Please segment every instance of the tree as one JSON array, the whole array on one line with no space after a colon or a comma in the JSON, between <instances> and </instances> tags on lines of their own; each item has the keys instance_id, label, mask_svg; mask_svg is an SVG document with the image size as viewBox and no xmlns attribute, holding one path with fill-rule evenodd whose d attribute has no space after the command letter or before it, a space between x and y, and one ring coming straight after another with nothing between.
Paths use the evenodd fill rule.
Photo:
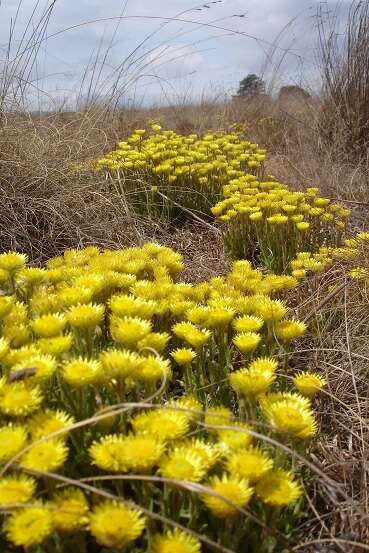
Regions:
<instances>
[{"instance_id":1,"label":"tree","mask_svg":"<svg viewBox=\"0 0 369 553\"><path fill-rule=\"evenodd\" d=\"M265 91L265 84L264 80L259 77L255 74L248 74L245 78L240 81L239 86L237 93L238 96L242 96L255 95L263 94Z\"/></svg>"}]
</instances>

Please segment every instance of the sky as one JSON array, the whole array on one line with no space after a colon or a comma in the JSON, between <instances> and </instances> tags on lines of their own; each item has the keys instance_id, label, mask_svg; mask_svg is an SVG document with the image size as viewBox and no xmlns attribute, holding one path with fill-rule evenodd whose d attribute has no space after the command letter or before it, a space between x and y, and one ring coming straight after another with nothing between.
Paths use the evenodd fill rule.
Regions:
<instances>
[{"instance_id":1,"label":"sky","mask_svg":"<svg viewBox=\"0 0 369 553\"><path fill-rule=\"evenodd\" d=\"M334 1L322 2L315 0L219 0L196 4L196 0L1 0L0 5L0 85L19 89L24 82L28 81L26 96L30 104L63 104L72 108L79 102L98 97L110 98L119 103L149 105L155 103L173 103L205 98L215 100L236 92L239 81L250 72L264 77L269 88L275 90L283 84L298 84L315 91L319 83L316 46L317 30L316 13L320 9L324 15L336 13L338 3ZM344 7L350 0L341 0L340 4ZM12 45L8 48L10 28Z\"/></svg>"}]
</instances>

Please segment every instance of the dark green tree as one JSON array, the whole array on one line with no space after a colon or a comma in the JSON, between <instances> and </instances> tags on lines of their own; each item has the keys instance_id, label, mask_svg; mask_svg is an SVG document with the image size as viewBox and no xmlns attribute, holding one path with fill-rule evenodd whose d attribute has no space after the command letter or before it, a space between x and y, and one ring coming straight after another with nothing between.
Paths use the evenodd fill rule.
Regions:
<instances>
[{"instance_id":1,"label":"dark green tree","mask_svg":"<svg viewBox=\"0 0 369 553\"><path fill-rule=\"evenodd\" d=\"M255 74L248 74L245 78L240 81L239 86L237 93L238 96L242 96L255 95L261 94L265 92L265 81Z\"/></svg>"}]
</instances>

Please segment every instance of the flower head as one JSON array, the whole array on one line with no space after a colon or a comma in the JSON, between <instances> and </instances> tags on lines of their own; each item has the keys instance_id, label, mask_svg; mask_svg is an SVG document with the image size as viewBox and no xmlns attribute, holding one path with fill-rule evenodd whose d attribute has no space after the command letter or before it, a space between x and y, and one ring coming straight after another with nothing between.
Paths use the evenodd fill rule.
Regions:
<instances>
[{"instance_id":1,"label":"flower head","mask_svg":"<svg viewBox=\"0 0 369 553\"><path fill-rule=\"evenodd\" d=\"M316 373L300 372L293 378L293 382L298 391L304 396L311 398L326 385L326 379L322 376Z\"/></svg>"},{"instance_id":2,"label":"flower head","mask_svg":"<svg viewBox=\"0 0 369 553\"><path fill-rule=\"evenodd\" d=\"M36 444L21 457L20 464L26 468L42 471L53 472L58 470L65 462L68 454L68 448L62 440L54 439L44 441Z\"/></svg>"},{"instance_id":3,"label":"flower head","mask_svg":"<svg viewBox=\"0 0 369 553\"><path fill-rule=\"evenodd\" d=\"M32 387L23 382L16 382L2 386L0 390L0 412L10 416L24 416L36 410L40 405L43 399L40 389L37 387Z\"/></svg>"},{"instance_id":4,"label":"flower head","mask_svg":"<svg viewBox=\"0 0 369 553\"><path fill-rule=\"evenodd\" d=\"M146 384L154 383L160 380L166 380L170 378L171 372L170 364L169 360L163 358L159 356L149 355L148 357L143 357L139 365L133 375L133 378L137 380Z\"/></svg>"},{"instance_id":5,"label":"flower head","mask_svg":"<svg viewBox=\"0 0 369 553\"><path fill-rule=\"evenodd\" d=\"M265 503L274 506L283 507L295 502L302 494L302 488L293 478L293 474L281 469L275 469L268 472L256 485L256 495Z\"/></svg>"},{"instance_id":6,"label":"flower head","mask_svg":"<svg viewBox=\"0 0 369 553\"><path fill-rule=\"evenodd\" d=\"M101 352L100 356L100 360L104 370L109 377L123 379L132 377L136 372L141 364L142 358L137 353L124 349L112 349Z\"/></svg>"},{"instance_id":7,"label":"flower head","mask_svg":"<svg viewBox=\"0 0 369 553\"><path fill-rule=\"evenodd\" d=\"M23 547L28 548L42 543L53 531L52 518L51 511L39 504L39 505L18 510L11 514L6 523L5 527L7 539L13 544L19 547Z\"/></svg>"},{"instance_id":8,"label":"flower head","mask_svg":"<svg viewBox=\"0 0 369 553\"><path fill-rule=\"evenodd\" d=\"M0 268L11 273L20 270L27 262L27 256L24 254L8 251L10 252L0 254Z\"/></svg>"},{"instance_id":9,"label":"flower head","mask_svg":"<svg viewBox=\"0 0 369 553\"><path fill-rule=\"evenodd\" d=\"M306 331L306 327L305 323L297 321L291 320L284 320L277 323L275 329L276 336L282 340L289 341L293 340L303 335Z\"/></svg>"},{"instance_id":10,"label":"flower head","mask_svg":"<svg viewBox=\"0 0 369 553\"><path fill-rule=\"evenodd\" d=\"M136 317L123 317L125 318L112 317L111 322L111 333L114 340L126 347L133 347L148 334L152 331L152 326L149 321Z\"/></svg>"},{"instance_id":11,"label":"flower head","mask_svg":"<svg viewBox=\"0 0 369 553\"><path fill-rule=\"evenodd\" d=\"M185 415L177 411L173 411L168 409L158 409L153 411L141 413L135 416L131 421L134 431L138 434L149 434L164 442L182 437L189 431L189 418Z\"/></svg>"},{"instance_id":12,"label":"flower head","mask_svg":"<svg viewBox=\"0 0 369 553\"><path fill-rule=\"evenodd\" d=\"M290 394L277 398L272 394L268 396L262 402L262 409L267 419L277 432L288 435L293 438L304 439L314 436L317 432L317 424L313 413L308 403L304 402L301 396Z\"/></svg>"},{"instance_id":13,"label":"flower head","mask_svg":"<svg viewBox=\"0 0 369 553\"><path fill-rule=\"evenodd\" d=\"M246 448L250 446L253 438L249 431L251 430L250 426L245 423L237 422L232 422L231 425L232 429L218 429L217 432L219 443L219 445L224 452L228 452L231 450L237 450Z\"/></svg>"},{"instance_id":14,"label":"flower head","mask_svg":"<svg viewBox=\"0 0 369 553\"><path fill-rule=\"evenodd\" d=\"M156 534L153 536L151 544L150 553L201 553L201 545L199 540L188 533L178 529L166 532L164 535Z\"/></svg>"},{"instance_id":15,"label":"flower head","mask_svg":"<svg viewBox=\"0 0 369 553\"><path fill-rule=\"evenodd\" d=\"M93 509L89 517L89 525L90 531L100 545L108 547L113 547L117 549L123 549L140 536L144 529L145 525L145 519L139 510L127 508L124 504L112 501L104 501Z\"/></svg>"},{"instance_id":16,"label":"flower head","mask_svg":"<svg viewBox=\"0 0 369 553\"><path fill-rule=\"evenodd\" d=\"M54 495L50 504L52 511L53 524L56 530L63 532L74 532L83 528L88 522L88 514L89 508L88 503L83 493L80 489L70 487L58 492Z\"/></svg>"},{"instance_id":17,"label":"flower head","mask_svg":"<svg viewBox=\"0 0 369 553\"><path fill-rule=\"evenodd\" d=\"M249 487L247 481L237 476L230 476L223 474L221 478L215 476L208 482L209 491L215 492L215 494L202 494L201 498L213 515L220 518L225 518L236 515L239 511L237 508L242 508L248 503L251 498L253 491L251 487Z\"/></svg>"},{"instance_id":18,"label":"flower head","mask_svg":"<svg viewBox=\"0 0 369 553\"><path fill-rule=\"evenodd\" d=\"M235 345L242 353L246 353L254 351L258 346L261 340L261 336L254 332L243 332L236 335L233 341Z\"/></svg>"},{"instance_id":19,"label":"flower head","mask_svg":"<svg viewBox=\"0 0 369 553\"><path fill-rule=\"evenodd\" d=\"M262 478L273 466L273 461L260 448L250 447L250 448L233 451L227 456L226 465L227 471L247 480L252 485Z\"/></svg>"},{"instance_id":20,"label":"flower head","mask_svg":"<svg viewBox=\"0 0 369 553\"><path fill-rule=\"evenodd\" d=\"M71 386L76 387L80 387L91 384L93 385L101 382L104 376L101 363L97 360L87 359L79 357L65 363L62 368L62 378Z\"/></svg>"},{"instance_id":21,"label":"flower head","mask_svg":"<svg viewBox=\"0 0 369 553\"><path fill-rule=\"evenodd\" d=\"M76 305L70 308L66 314L66 318L68 322L72 327L80 329L93 328L100 324L102 322L104 315L104 306L96 304L89 303L82 305Z\"/></svg>"},{"instance_id":22,"label":"flower head","mask_svg":"<svg viewBox=\"0 0 369 553\"><path fill-rule=\"evenodd\" d=\"M277 377L273 372L268 369L262 370L263 369L252 367L254 368L242 369L235 372L230 375L230 383L233 388L239 395L249 397L257 397L267 392Z\"/></svg>"},{"instance_id":23,"label":"flower head","mask_svg":"<svg viewBox=\"0 0 369 553\"><path fill-rule=\"evenodd\" d=\"M16 476L2 477L0 480L0 505L23 503L28 503L36 491L36 483L34 479L26 475L21 474Z\"/></svg>"},{"instance_id":24,"label":"flower head","mask_svg":"<svg viewBox=\"0 0 369 553\"><path fill-rule=\"evenodd\" d=\"M199 456L187 449L180 447L176 447L160 461L160 472L164 477L172 479L197 482L203 479L206 473L206 465Z\"/></svg>"},{"instance_id":25,"label":"flower head","mask_svg":"<svg viewBox=\"0 0 369 553\"><path fill-rule=\"evenodd\" d=\"M37 412L28 422L28 429L33 440L35 440L61 430L66 429L75 423L73 416L62 410L57 410L46 409L46 410ZM59 439L66 438L68 437L67 431L65 434L58 436Z\"/></svg>"},{"instance_id":26,"label":"flower head","mask_svg":"<svg viewBox=\"0 0 369 553\"><path fill-rule=\"evenodd\" d=\"M112 435L103 437L99 442L94 442L89 452L94 464L104 470L124 472L134 471L135 472L147 472L157 465L159 460L164 452L164 445L156 438L152 436L143 434L136 435L130 434L128 436L120 435Z\"/></svg>"},{"instance_id":27,"label":"flower head","mask_svg":"<svg viewBox=\"0 0 369 553\"><path fill-rule=\"evenodd\" d=\"M26 444L27 440L27 432L24 426L9 425L0 427L0 463L4 463L8 461L24 448Z\"/></svg>"},{"instance_id":28,"label":"flower head","mask_svg":"<svg viewBox=\"0 0 369 553\"><path fill-rule=\"evenodd\" d=\"M208 340L209 340L211 336L211 332L208 330L198 328L190 322L182 322L175 324L172 328L173 333L179 338L184 340L196 349L203 347Z\"/></svg>"},{"instance_id":29,"label":"flower head","mask_svg":"<svg viewBox=\"0 0 369 553\"><path fill-rule=\"evenodd\" d=\"M233 321L233 326L236 331L240 333L251 332L256 332L261 329L264 323L263 319L259 317L255 316L247 315L238 318Z\"/></svg>"},{"instance_id":30,"label":"flower head","mask_svg":"<svg viewBox=\"0 0 369 553\"><path fill-rule=\"evenodd\" d=\"M63 331L67 322L64 316L56 313L57 314L46 314L36 319L31 322L31 327L34 332L38 335L43 338L51 338L60 335Z\"/></svg>"},{"instance_id":31,"label":"flower head","mask_svg":"<svg viewBox=\"0 0 369 553\"><path fill-rule=\"evenodd\" d=\"M180 365L180 366L189 364L194 360L197 355L195 351L190 348L178 348L170 353L170 354L178 365Z\"/></svg>"}]
</instances>

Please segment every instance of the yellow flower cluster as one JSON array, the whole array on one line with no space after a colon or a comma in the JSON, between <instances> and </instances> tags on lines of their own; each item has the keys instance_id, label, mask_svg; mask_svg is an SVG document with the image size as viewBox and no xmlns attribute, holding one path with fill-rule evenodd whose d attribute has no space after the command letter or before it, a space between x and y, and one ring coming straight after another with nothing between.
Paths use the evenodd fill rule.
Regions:
<instances>
[{"instance_id":1,"label":"yellow flower cluster","mask_svg":"<svg viewBox=\"0 0 369 553\"><path fill-rule=\"evenodd\" d=\"M337 243L345 227L350 211L327 199L319 196L317 188L308 188L303 192L294 191L287 185L279 182L270 176L262 182L254 174L245 174L229 181L223 188L223 199L212 208L212 212L223 224L223 233L226 247L232 259L251 259L279 273L284 272L298 251L303 250L315 251L321 246L327 243L331 246Z\"/></svg>"},{"instance_id":2,"label":"yellow flower cluster","mask_svg":"<svg viewBox=\"0 0 369 553\"><path fill-rule=\"evenodd\" d=\"M232 179L242 176L246 172L257 172L265 159L266 152L257 145L243 138L241 133L237 131L227 132L210 132L201 137L195 134L182 135L170 130L162 130L160 125L152 125L150 133L143 129L138 129L125 141L118 142L115 149L96 162L96 168L105 172L110 178L113 186L129 200L135 209L139 211L146 210L150 216L164 220L171 220L185 217L186 213L182 208L193 210L209 216L211 206L220 198L222 186Z\"/></svg>"},{"instance_id":3,"label":"yellow flower cluster","mask_svg":"<svg viewBox=\"0 0 369 553\"><path fill-rule=\"evenodd\" d=\"M184 531L161 528L149 539L147 516L139 507L158 509L184 526L190 510L205 517L242 521L236 552L250 533L254 533L253 544L263 539L262 529L245 524L245 507L256 509L288 507L303 495L298 474L292 474L290 460L253 435L262 432L299 448L318 432L311 399L326 383L320 376L298 372L292 382L278 372L278 353L287 354L290 342L305 334L305 324L288 317L288 308L283 296L299 282L295 277L262 273L245 260L234 262L228 275L195 284L181 282L178 276L184 265L179 253L153 242L140 247L101 251L96 247L65 251L63 255L49 260L43 268L29 267L26 256L13 252L0 254L1 285L0 308L0 505L9 512L4 527L7 540L17 547L32 548L47 540L50 547L65 551L94 542L91 552L104 548L148 550L154 553L179 552L200 553L201 542ZM119 479L133 474L154 480L123 484ZM56 488L53 473L68 477L68 487ZM183 483L200 486L193 497L181 490ZM217 524L209 524L209 539L218 542ZM87 491L77 487L82 476L88 479ZM80 422L93 418L87 426Z\"/></svg>"}]
</instances>

